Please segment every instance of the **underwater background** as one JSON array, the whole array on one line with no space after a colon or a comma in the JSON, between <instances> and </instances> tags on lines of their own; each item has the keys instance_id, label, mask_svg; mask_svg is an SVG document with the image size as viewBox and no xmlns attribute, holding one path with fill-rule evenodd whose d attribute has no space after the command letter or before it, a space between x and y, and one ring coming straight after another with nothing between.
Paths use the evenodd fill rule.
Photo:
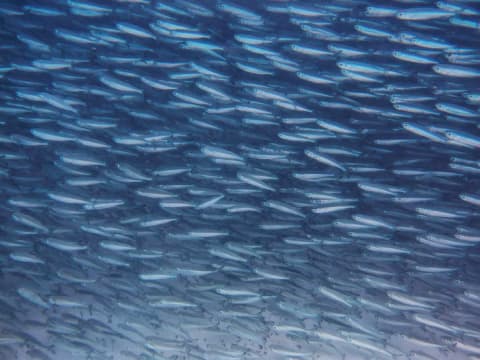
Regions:
<instances>
[{"instance_id":1,"label":"underwater background","mask_svg":"<svg viewBox=\"0 0 480 360\"><path fill-rule=\"evenodd\" d=\"M133 359L220 360L249 359L387 359L404 360L480 359L480 1L401 0L387 1L178 0L2 0L0 10L0 359Z\"/></svg>"}]
</instances>

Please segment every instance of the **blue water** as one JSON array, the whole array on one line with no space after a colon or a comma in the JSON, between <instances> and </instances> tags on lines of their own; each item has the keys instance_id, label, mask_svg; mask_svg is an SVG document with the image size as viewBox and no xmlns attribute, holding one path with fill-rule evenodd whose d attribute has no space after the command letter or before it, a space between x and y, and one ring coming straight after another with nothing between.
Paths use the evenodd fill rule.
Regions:
<instances>
[{"instance_id":1,"label":"blue water","mask_svg":"<svg viewBox=\"0 0 480 360\"><path fill-rule=\"evenodd\" d=\"M27 1L0 1L0 268L1 274L0 359L438 359L475 359L480 356L479 309L480 128L480 7L478 1L293 1L79 0Z\"/></svg>"}]
</instances>

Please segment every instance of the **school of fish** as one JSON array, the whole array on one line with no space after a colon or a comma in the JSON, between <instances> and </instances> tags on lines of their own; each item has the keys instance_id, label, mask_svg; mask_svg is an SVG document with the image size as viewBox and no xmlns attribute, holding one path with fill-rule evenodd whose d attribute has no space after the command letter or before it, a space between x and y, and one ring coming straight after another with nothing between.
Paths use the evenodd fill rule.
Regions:
<instances>
[{"instance_id":1,"label":"school of fish","mask_svg":"<svg viewBox=\"0 0 480 360\"><path fill-rule=\"evenodd\" d=\"M403 360L480 359L480 0L370 0L300 1L286 0L4 0L0 2L0 308L0 359L121 359L222 360L249 359L388 359Z\"/></svg>"}]
</instances>

